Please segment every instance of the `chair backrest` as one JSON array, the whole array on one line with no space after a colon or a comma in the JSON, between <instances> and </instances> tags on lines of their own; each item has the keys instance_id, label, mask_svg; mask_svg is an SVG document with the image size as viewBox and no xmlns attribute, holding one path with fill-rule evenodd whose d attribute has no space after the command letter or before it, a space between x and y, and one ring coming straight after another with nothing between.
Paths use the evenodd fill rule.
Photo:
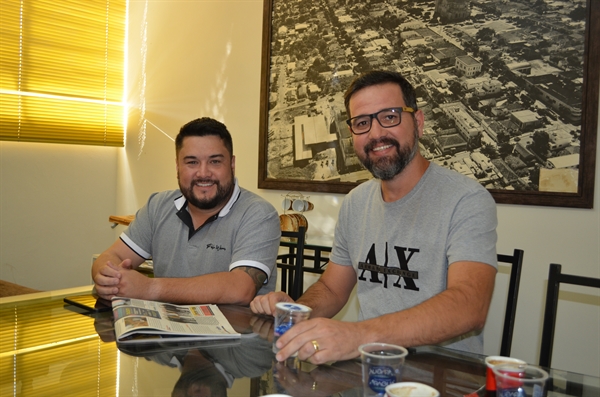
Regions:
<instances>
[{"instance_id":1,"label":"chair backrest","mask_svg":"<svg viewBox=\"0 0 600 397\"><path fill-rule=\"evenodd\" d=\"M512 255L497 254L497 258L498 262L511 264L511 268L507 300L500 351L500 355L503 356L510 357L510 353L511 349L517 305L519 288L524 251L519 249L515 249Z\"/></svg>"},{"instance_id":2,"label":"chair backrest","mask_svg":"<svg viewBox=\"0 0 600 397\"><path fill-rule=\"evenodd\" d=\"M539 363L540 366L549 368L551 363L558 302L560 283L591 287L600 288L600 279L589 277L579 276L561 273L561 264L550 264L549 269L548 282L544 315Z\"/></svg>"},{"instance_id":3,"label":"chair backrest","mask_svg":"<svg viewBox=\"0 0 600 397\"><path fill-rule=\"evenodd\" d=\"M303 294L303 282L304 248L306 232L306 228L301 226L298 231L281 231L282 240L279 245L288 248L288 253L278 255L277 260L277 266L281 271L281 291L285 292L294 300L298 299ZM285 239L295 239L292 241L285 241Z\"/></svg>"}]
</instances>

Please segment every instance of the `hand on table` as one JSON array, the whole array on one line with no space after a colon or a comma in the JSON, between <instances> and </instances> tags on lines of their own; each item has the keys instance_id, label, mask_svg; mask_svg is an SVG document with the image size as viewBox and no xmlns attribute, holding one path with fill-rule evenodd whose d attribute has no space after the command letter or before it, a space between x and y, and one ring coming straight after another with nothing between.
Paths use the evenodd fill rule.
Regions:
<instances>
[{"instance_id":1,"label":"hand on table","mask_svg":"<svg viewBox=\"0 0 600 397\"><path fill-rule=\"evenodd\" d=\"M116 265L109 261L99 269L98 273L94 276L95 290L96 294L101 298L108 300L119 294L119 287L120 279L122 276L120 270L123 268L131 268L131 260L126 259L118 265Z\"/></svg>"},{"instance_id":2,"label":"hand on table","mask_svg":"<svg viewBox=\"0 0 600 397\"><path fill-rule=\"evenodd\" d=\"M125 263L129 260L124 260L119 269L120 276L118 286L118 295L122 297L145 299L153 300L151 287L153 279L141 273L134 269L132 269L130 263Z\"/></svg>"},{"instance_id":3,"label":"hand on table","mask_svg":"<svg viewBox=\"0 0 600 397\"><path fill-rule=\"evenodd\" d=\"M279 291L275 292L271 292L267 294L263 295L259 295L254 298L250 304L250 308L254 313L261 314L274 315L275 311L275 307L276 303L281 302L294 302L290 296L283 292Z\"/></svg>"},{"instance_id":4,"label":"hand on table","mask_svg":"<svg viewBox=\"0 0 600 397\"><path fill-rule=\"evenodd\" d=\"M283 334L277 341L277 346L280 350L276 355L277 361L283 361L298 351L299 360L308 361L314 364L322 364L331 361L347 360L359 356L358 348L361 343L361 336L360 323L352 323L323 318L314 318L296 324Z\"/></svg>"}]
</instances>

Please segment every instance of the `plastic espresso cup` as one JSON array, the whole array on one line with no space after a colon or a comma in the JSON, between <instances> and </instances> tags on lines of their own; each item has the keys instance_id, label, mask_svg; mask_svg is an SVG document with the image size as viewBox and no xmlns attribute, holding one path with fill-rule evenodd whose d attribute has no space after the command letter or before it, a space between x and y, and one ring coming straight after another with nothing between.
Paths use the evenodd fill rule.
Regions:
<instances>
[{"instance_id":1,"label":"plastic espresso cup","mask_svg":"<svg viewBox=\"0 0 600 397\"><path fill-rule=\"evenodd\" d=\"M400 382L389 385L385 388L385 397L439 397L440 395L438 391L434 388L425 384L416 382Z\"/></svg>"},{"instance_id":2,"label":"plastic espresso cup","mask_svg":"<svg viewBox=\"0 0 600 397\"><path fill-rule=\"evenodd\" d=\"M383 343L370 343L359 346L359 350L361 357L362 365L363 397L379 396L383 396L386 387L401 380L401 371L408 351L403 347L395 345Z\"/></svg>"},{"instance_id":3,"label":"plastic espresso cup","mask_svg":"<svg viewBox=\"0 0 600 397\"><path fill-rule=\"evenodd\" d=\"M276 347L276 343L280 336L290 329L294 325L309 318L312 310L310 307L292 302L280 302L276 304L276 311L274 319L274 329L273 352L277 353L280 350ZM297 355L297 351L294 355Z\"/></svg>"},{"instance_id":4,"label":"plastic espresso cup","mask_svg":"<svg viewBox=\"0 0 600 397\"><path fill-rule=\"evenodd\" d=\"M493 367L493 371L496 379L496 393L497 397L511 397L515 396L522 397L543 397L545 392L546 384L548 377L548 373L542 369L538 367L525 364L509 364L498 365Z\"/></svg>"},{"instance_id":5,"label":"plastic espresso cup","mask_svg":"<svg viewBox=\"0 0 600 397\"><path fill-rule=\"evenodd\" d=\"M496 381L495 376L493 372L493 367L498 365L505 364L519 364L523 365L527 363L522 360L510 357L500 356L487 356L485 362L487 367L486 378L486 390L489 394L496 391Z\"/></svg>"}]
</instances>

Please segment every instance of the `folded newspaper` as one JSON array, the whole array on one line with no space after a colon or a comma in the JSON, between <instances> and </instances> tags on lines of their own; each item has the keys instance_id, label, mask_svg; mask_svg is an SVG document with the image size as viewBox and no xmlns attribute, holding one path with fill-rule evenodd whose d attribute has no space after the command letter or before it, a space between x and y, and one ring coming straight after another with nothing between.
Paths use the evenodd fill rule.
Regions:
<instances>
[{"instance_id":1,"label":"folded newspaper","mask_svg":"<svg viewBox=\"0 0 600 397\"><path fill-rule=\"evenodd\" d=\"M114 325L117 343L132 343L147 342L159 339L167 341L188 341L241 338L240 334L235 331L229 322L216 305L209 304L201 305L176 305L167 303L135 299L116 297L112 298L112 308L114 316Z\"/></svg>"}]
</instances>

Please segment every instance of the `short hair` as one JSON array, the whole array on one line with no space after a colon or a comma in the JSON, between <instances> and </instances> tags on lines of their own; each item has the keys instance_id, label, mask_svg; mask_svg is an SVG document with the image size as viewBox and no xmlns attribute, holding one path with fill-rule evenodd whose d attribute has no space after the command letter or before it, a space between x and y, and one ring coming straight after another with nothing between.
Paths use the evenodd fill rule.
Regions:
<instances>
[{"instance_id":1,"label":"short hair","mask_svg":"<svg viewBox=\"0 0 600 397\"><path fill-rule=\"evenodd\" d=\"M348 118L353 117L350 113L349 105L351 97L357 92L367 87L389 83L397 84L401 89L406 106L413 108L416 112L417 108L415 88L399 73L390 71L378 70L365 72L354 79L344 94L344 102Z\"/></svg>"},{"instance_id":2,"label":"short hair","mask_svg":"<svg viewBox=\"0 0 600 397\"><path fill-rule=\"evenodd\" d=\"M176 154L178 154L182 147L184 138L191 136L218 136L223 142L230 155L233 156L233 144L231 135L224 124L218 121L208 117L203 117L191 121L182 126L175 140Z\"/></svg>"}]
</instances>

